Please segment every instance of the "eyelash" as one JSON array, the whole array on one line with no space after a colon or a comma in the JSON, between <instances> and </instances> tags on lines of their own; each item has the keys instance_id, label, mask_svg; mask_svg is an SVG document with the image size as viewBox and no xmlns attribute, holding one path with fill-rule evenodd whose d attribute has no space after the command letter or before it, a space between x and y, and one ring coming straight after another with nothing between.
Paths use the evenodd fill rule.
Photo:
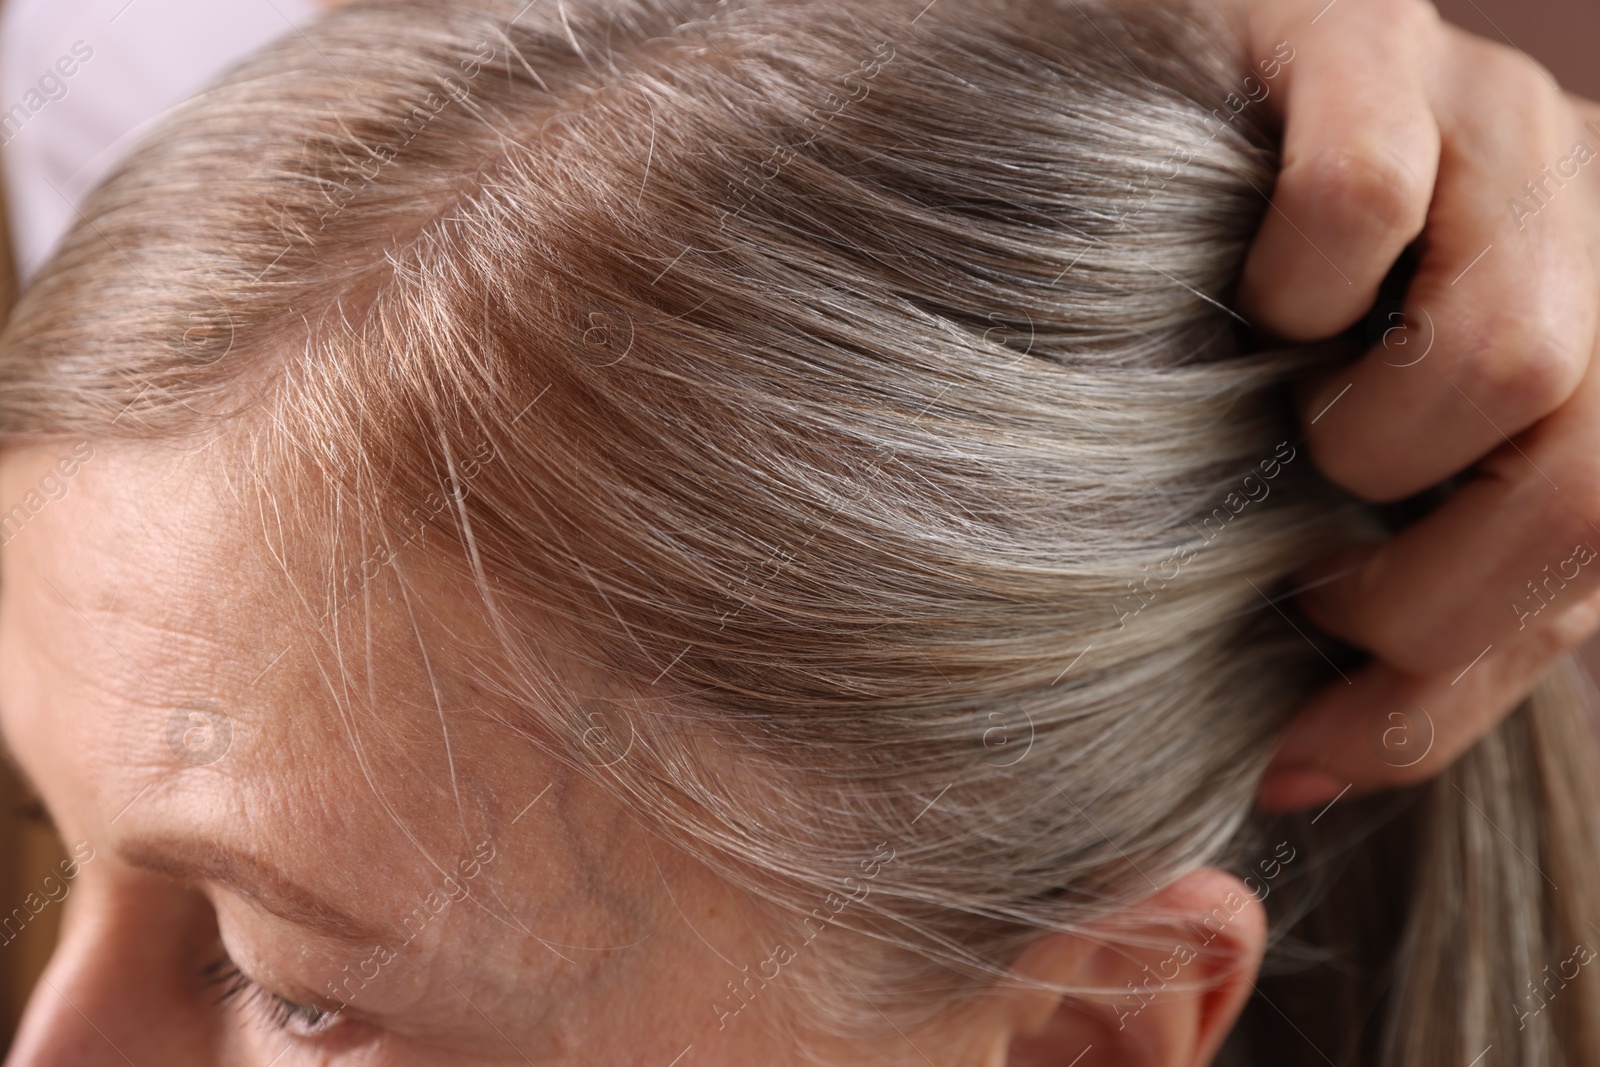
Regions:
<instances>
[{"instance_id":1,"label":"eyelash","mask_svg":"<svg viewBox=\"0 0 1600 1067\"><path fill-rule=\"evenodd\" d=\"M202 976L207 987L222 987L214 1003L220 1005L236 1001L271 1029L304 1037L313 1037L327 1032L341 1021L340 1013L325 1011L314 1006L297 1003L267 990L242 972L230 957L223 956L203 969Z\"/></svg>"}]
</instances>

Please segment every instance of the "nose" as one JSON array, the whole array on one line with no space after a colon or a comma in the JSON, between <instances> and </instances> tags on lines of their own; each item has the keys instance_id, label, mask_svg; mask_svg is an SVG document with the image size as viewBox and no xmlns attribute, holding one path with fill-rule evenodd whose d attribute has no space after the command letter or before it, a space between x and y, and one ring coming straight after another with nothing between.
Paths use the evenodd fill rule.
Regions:
<instances>
[{"instance_id":1,"label":"nose","mask_svg":"<svg viewBox=\"0 0 1600 1067\"><path fill-rule=\"evenodd\" d=\"M176 914L171 889L159 895L117 891L79 881L68 898L61 941L27 1007L5 1067L181 1067L218 1063L210 1004L199 995L184 958L193 940L184 929L193 926L192 915Z\"/></svg>"}]
</instances>

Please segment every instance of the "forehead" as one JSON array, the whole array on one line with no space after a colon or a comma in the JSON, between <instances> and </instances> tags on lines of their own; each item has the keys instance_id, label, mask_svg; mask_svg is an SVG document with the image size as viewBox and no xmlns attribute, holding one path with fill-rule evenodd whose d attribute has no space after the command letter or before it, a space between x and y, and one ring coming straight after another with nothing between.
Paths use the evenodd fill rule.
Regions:
<instances>
[{"instance_id":1,"label":"forehead","mask_svg":"<svg viewBox=\"0 0 1600 1067\"><path fill-rule=\"evenodd\" d=\"M0 549L0 726L68 836L125 858L129 841L181 837L265 856L295 885L351 914L405 933L419 901L437 899L444 877L490 855L457 919L427 928L436 941L405 960L427 982L436 974L522 1010L534 1002L539 1040L603 1048L591 1062L635 1060L639 1048L677 1043L699 985L681 982L681 968L714 965L700 928L754 953L756 934L728 920L753 904L651 835L641 819L484 710L458 646L489 647L474 628L473 605L421 579L417 598L378 589L352 624L321 630L283 603L284 589L323 578L252 534L217 463L202 454L144 454L103 447L44 502ZM0 502L27 498L64 449L48 446L0 454ZM595 680L553 658L549 683L591 690ZM626 1001L651 1032L613 1026L615 1004ZM455 992L417 1000L447 1014ZM330 975L351 957L342 949L322 958Z\"/></svg>"},{"instance_id":2,"label":"forehead","mask_svg":"<svg viewBox=\"0 0 1600 1067\"><path fill-rule=\"evenodd\" d=\"M100 446L75 465L60 466L73 442L32 446L0 456L0 501L21 501L26 520L9 527L0 557L0 709L7 735L47 794L74 810L85 834L173 828L239 837L240 828L278 832L285 842L347 839L374 866L406 854L448 855L493 832L495 823L547 784L554 769L489 715L457 650L464 614L437 585L422 595L399 592L391 574L379 575L338 625L319 624L310 608L321 567L287 535L269 543L250 504L206 452Z\"/></svg>"}]
</instances>

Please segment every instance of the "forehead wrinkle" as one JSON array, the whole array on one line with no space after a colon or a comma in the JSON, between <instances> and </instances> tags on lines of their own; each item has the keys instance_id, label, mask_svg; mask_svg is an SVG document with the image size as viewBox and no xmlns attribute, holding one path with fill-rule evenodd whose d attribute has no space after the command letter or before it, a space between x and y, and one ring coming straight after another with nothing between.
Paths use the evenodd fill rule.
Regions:
<instances>
[{"instance_id":1,"label":"forehead wrinkle","mask_svg":"<svg viewBox=\"0 0 1600 1067\"><path fill-rule=\"evenodd\" d=\"M95 547L120 563L116 580L127 584L109 604L104 583L97 608L115 613L118 625L107 634L137 657L161 643L161 687L142 689L139 702L170 706L164 694L180 687L185 698L237 681L233 698L254 687L249 705L265 732L235 739L235 744L265 745L243 762L233 757L208 768L201 778L219 774L255 794L274 785L258 772L297 767L291 776L304 785L302 771L327 762L309 752L290 756L301 743L318 744L306 731L308 716L331 728L336 715L349 750L372 797L361 806L399 832L394 851L415 850L413 873L455 874L454 855L441 840L428 803L416 804L415 779L397 778L384 758L384 743L371 732L412 731L420 744L402 743L423 765L440 757L441 727L458 811L445 825L484 818L486 832L497 819L493 811L475 812L473 779L459 780L477 762L458 767L464 752L477 753L476 736L449 719L457 701L451 683L460 640L471 641L477 620L466 596L439 569L431 544L411 546L331 625L308 632L286 613L270 611L272 580L285 572L317 578L317 552L276 552L275 537L249 537L254 524L210 523L211 498L203 491L183 492L169 482L168 492L141 496L145 504L123 511L121 521L70 531L72 545ZM166 545L147 568L131 568L126 552L113 552L119 526L135 544L153 537L176 538L183 530L183 514L207 509L203 546ZM103 724L114 718L137 728L145 771L187 782L198 780L168 758L162 729L142 729L148 718L102 708L97 716ZM566 959L501 900L494 884L472 886L472 910L541 944L543 951ZM83 673L74 672L127 707L130 694L99 672ZM233 659L238 670L224 670L199 693L194 685L194 666L224 666L218 659ZM269 635L300 646L258 680L260 666L282 647L275 639L268 648L261 639ZM102 477L91 492L111 492L126 507L133 499L120 482ZM244 556L232 555L230 532L259 543ZM138 462L132 487L137 488L159 470ZM135 592L154 595L154 611L138 612ZM349 662L343 656L365 645L369 663ZM227 583L227 590L209 590L207 578ZM443 792L443 776L428 775L431 785ZM394 705L394 684L410 714ZM331 809L347 809L349 789ZM173 501L171 512L156 506L164 497ZM338 665L322 662L329 651L338 655ZM192 456L189 463L210 465L208 457ZM213 811L221 798L215 794L205 805ZM122 807L114 797L106 814ZM297 739L288 748L272 743ZM283 518L275 506L266 516ZM369 843L384 835L363 834Z\"/></svg>"},{"instance_id":2,"label":"forehead wrinkle","mask_svg":"<svg viewBox=\"0 0 1600 1067\"><path fill-rule=\"evenodd\" d=\"M84 639L69 646L101 650L97 668L87 672L81 659L66 659L60 642L32 643L36 653L125 706L170 709L188 699L241 693L253 672L244 661L256 634L236 632L238 620L257 617L239 598L238 558L223 527L204 521L202 491L192 486L183 488L168 530L161 520L151 521L148 505L121 509L122 519L81 529L76 512L85 499L122 483L108 480L108 464L125 474L148 473L150 465L136 462L134 470L123 470L121 454L104 447L97 455L100 468L85 467L79 476L82 488L39 517L40 535L6 547L14 567L23 567L41 580L32 589L41 607L61 615ZM87 552L111 565L86 568L83 561L62 553ZM143 565L130 564L128 551L141 550ZM195 536L196 521L213 531ZM238 713L237 701L230 701L229 714ZM54 523L66 523L64 530L51 531ZM234 566L225 571L222 562L231 558Z\"/></svg>"},{"instance_id":3,"label":"forehead wrinkle","mask_svg":"<svg viewBox=\"0 0 1600 1067\"><path fill-rule=\"evenodd\" d=\"M219 576L216 565L221 556L203 546L167 545L146 568L129 567L124 553L110 551L108 537L121 527L135 544L161 535L168 524L161 513L146 516L147 506L123 510L121 521L76 531L66 540L30 538L13 564L29 565L40 578L46 573L31 557L63 559L68 595L54 595L39 581L30 591L99 650L97 668L86 670L82 658L67 653L80 642L38 642L21 633L39 673L64 672L77 679L77 701L97 706L98 729L124 734L124 743L111 747L133 757L120 768L125 773L141 767L145 785L179 776L189 768L168 758L164 714L157 722L148 711L169 712L185 699L231 690L225 713L234 718L247 709L272 733L295 726L302 717L280 714L296 704L274 684L256 692L262 699L240 700L258 677L258 665L246 661L250 653L260 649L260 613L250 608L261 591L254 566L235 567L231 591L210 590L206 577ZM92 545L118 565L95 584L74 583L57 545ZM347 664L340 660L344 686L323 676L356 754L364 757L352 706L359 702ZM248 787L253 760L242 764L235 759L209 769ZM359 761L367 783L397 826L405 827L376 785L369 759ZM412 843L433 871L449 873L408 831ZM173 505L190 511L205 504L206 496L184 490L188 503ZM103 478L89 492L102 492L116 484ZM265 621L269 630L282 629L285 619ZM154 594L142 611L138 594ZM121 806L119 798L110 797L108 813ZM292 655L281 671L306 658ZM152 474L151 466L138 464L137 474ZM83 626L97 623L98 636Z\"/></svg>"},{"instance_id":4,"label":"forehead wrinkle","mask_svg":"<svg viewBox=\"0 0 1600 1067\"><path fill-rule=\"evenodd\" d=\"M142 575L123 566L127 589L115 604L132 653L134 626L170 621L179 638L165 638L163 682L184 665L225 655L239 662L239 697L251 685L250 709L264 728L237 739L231 757L201 770L171 764L159 729L142 735L159 761L161 784L111 831L201 835L264 852L304 888L326 893L325 906L272 892L236 857L213 864L203 890L248 914L281 916L286 924L273 934L244 928L242 949L269 960L301 931L356 949L395 941L394 919L422 902L427 870L453 874L466 890L455 925L430 927L451 944L447 958L466 976L524 998L531 973L550 983L539 1018L564 1018L579 983L594 986L611 951L652 940L626 878L609 893L603 873L625 850L600 847L588 828L596 817L607 839L620 844L614 810L580 781L567 786L559 763L513 751L479 723L475 696L457 689L459 662L476 637L492 655L499 648L481 633L477 603L438 580L431 540L406 551L336 625L310 631L288 614L264 610L285 561L303 579L318 557L294 544L277 556L270 538L243 559L208 554L208 545L167 548ZM435 718L446 715L467 817L502 856L477 879L458 876L448 841L453 838ZM132 718L78 688L77 708L90 723ZM71 533L71 544L115 548L111 527L100 524ZM558 781L544 805L514 826L505 823L551 776ZM160 613L140 615L135 590L167 597ZM528 786L501 815L495 785ZM372 662L323 662L331 649L358 655L364 643ZM103 731L94 749L100 758L127 758ZM231 583L225 597L208 598L203 579L216 575ZM158 511L151 527L123 526L141 540L168 527ZM118 811L148 777L102 806L107 817ZM257 682L258 671L287 644L295 649ZM83 683L115 683L75 665ZM424 794L410 766L429 769ZM69 650L57 643L54 659L71 666ZM228 670L202 682L229 685ZM136 644L153 649L153 631ZM621 969L603 972L620 983Z\"/></svg>"},{"instance_id":5,"label":"forehead wrinkle","mask_svg":"<svg viewBox=\"0 0 1600 1067\"><path fill-rule=\"evenodd\" d=\"M67 602L64 609L81 616L94 632L84 636L104 649L87 670L83 658L53 655L49 645L29 640L30 652L52 671L67 674L78 681L77 699L101 703L106 722L124 736L133 760L157 770L181 770L184 764L173 764L166 749L168 718L194 701L212 702L222 698L218 708L235 725L259 721L252 702L238 699L236 681L243 679L233 649L217 638L215 629L197 620L191 625L178 625L172 617L155 619L126 607L103 609L99 614L115 623L107 632Z\"/></svg>"}]
</instances>

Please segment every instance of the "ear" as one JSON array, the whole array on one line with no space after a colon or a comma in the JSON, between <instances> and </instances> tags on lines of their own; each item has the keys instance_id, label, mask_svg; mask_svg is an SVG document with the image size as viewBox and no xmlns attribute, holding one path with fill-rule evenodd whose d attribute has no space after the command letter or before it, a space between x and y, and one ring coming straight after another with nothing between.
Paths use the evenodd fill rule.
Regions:
<instances>
[{"instance_id":1,"label":"ear","mask_svg":"<svg viewBox=\"0 0 1600 1067\"><path fill-rule=\"evenodd\" d=\"M1212 867L1190 874L1082 933L1044 935L1022 955L1012 969L1021 982L999 984L992 992L990 1019L1001 1024L988 1032L987 1049L973 1061L988 1067L1204 1067L1212 1061L1248 999L1266 946L1266 915L1261 902L1235 877ZM1090 992L1067 996L1038 988L1038 983Z\"/></svg>"}]
</instances>

